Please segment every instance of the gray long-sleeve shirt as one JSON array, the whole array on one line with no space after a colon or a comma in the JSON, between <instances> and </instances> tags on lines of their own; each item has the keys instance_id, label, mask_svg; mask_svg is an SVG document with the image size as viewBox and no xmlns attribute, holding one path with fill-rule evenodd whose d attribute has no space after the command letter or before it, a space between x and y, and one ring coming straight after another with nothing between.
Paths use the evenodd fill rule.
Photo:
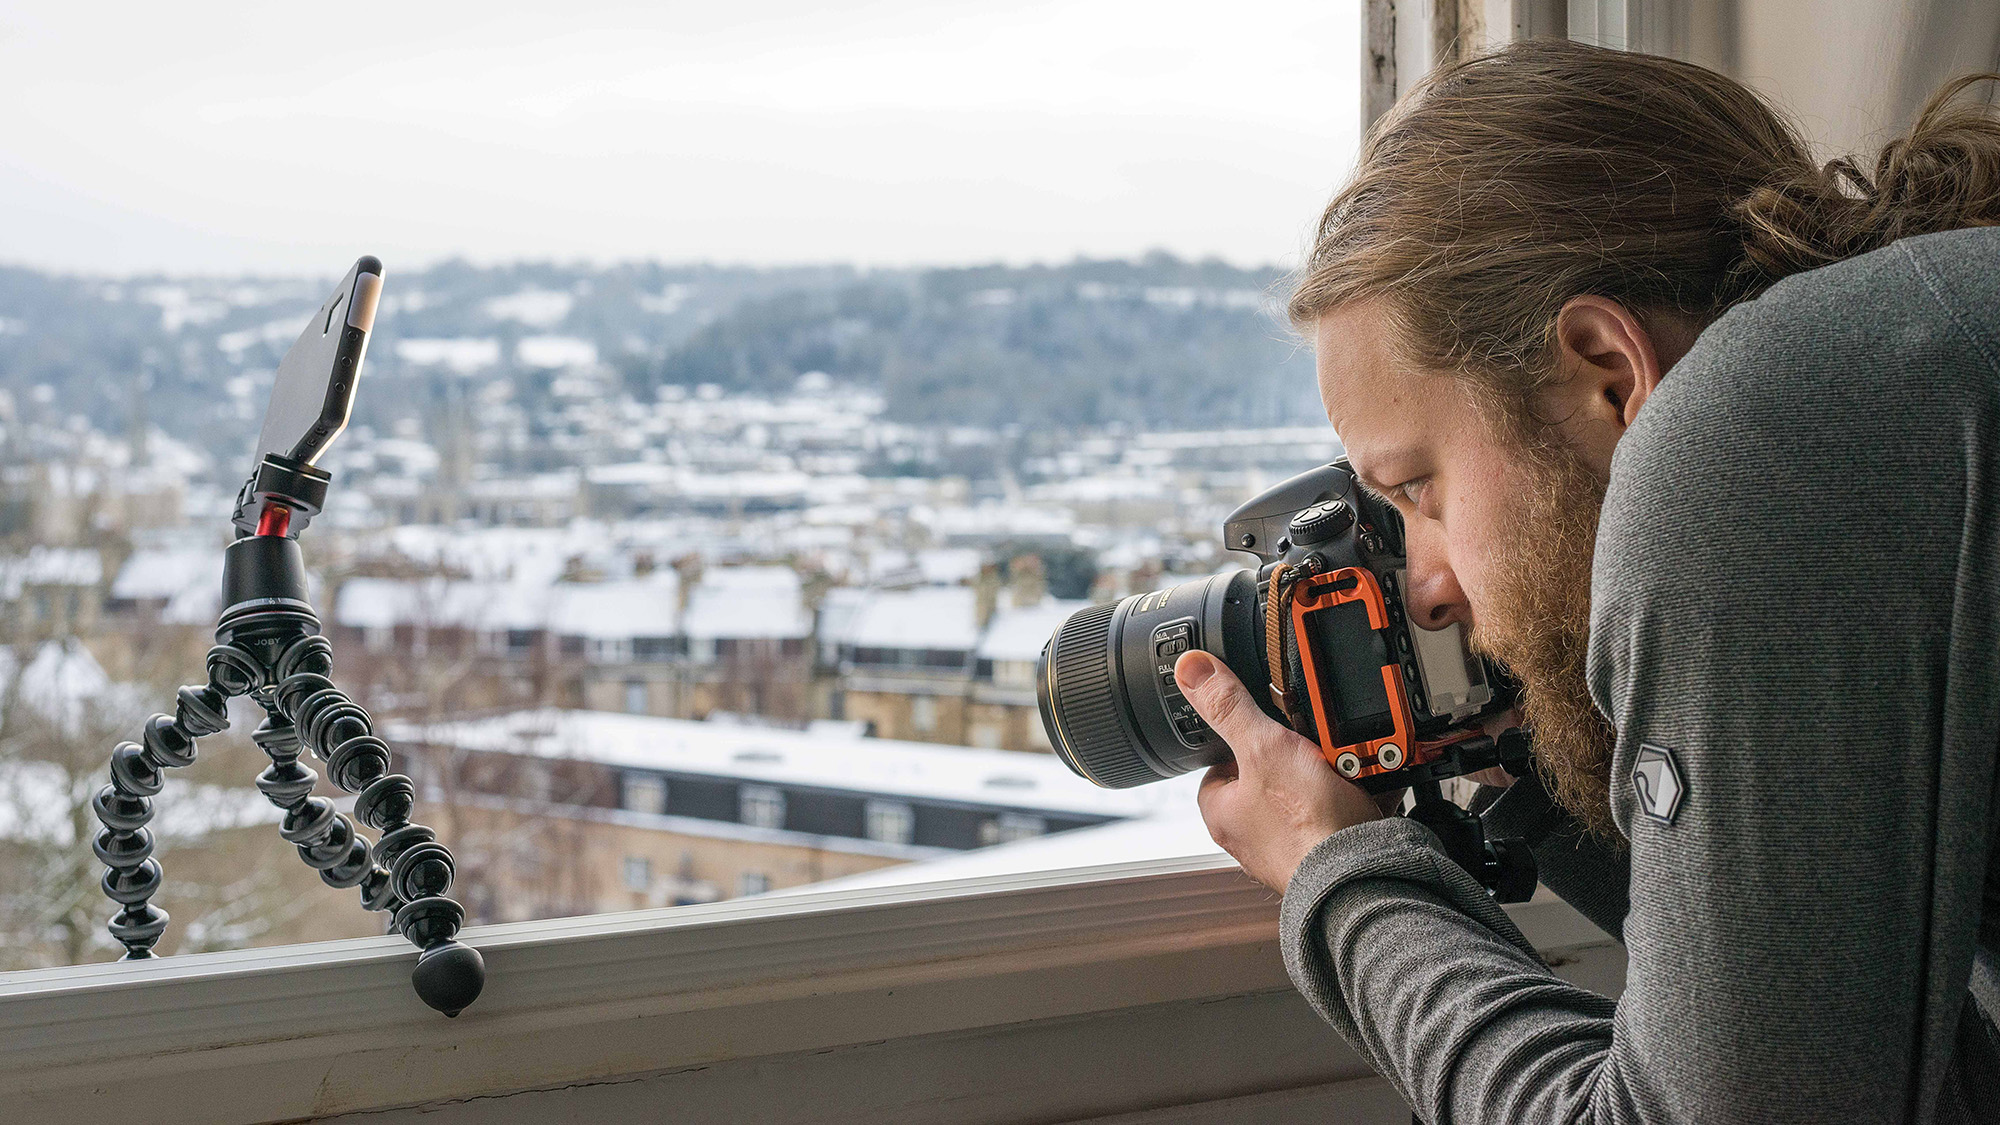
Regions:
<instances>
[{"instance_id":1,"label":"gray long-sleeve shirt","mask_svg":"<svg viewBox=\"0 0 2000 1125\"><path fill-rule=\"evenodd\" d=\"M1397 817L1336 832L1307 856L1284 898L1282 941L1290 974L1313 1005L1433 1122L2000 1121L2000 1054L1991 1017L2000 926L2000 862L1995 861L1996 757L2000 757L2000 228L1930 235L1790 279L1718 320L1664 380L1616 450L1595 561L1589 670L1594 698L1618 731L1611 802L1630 855L1582 839L1533 782L1519 783L1487 813L1490 829L1533 835L1546 883L1627 944L1627 989L1616 1003L1561 981L1544 967L1513 924L1418 824Z\"/></svg>"}]
</instances>

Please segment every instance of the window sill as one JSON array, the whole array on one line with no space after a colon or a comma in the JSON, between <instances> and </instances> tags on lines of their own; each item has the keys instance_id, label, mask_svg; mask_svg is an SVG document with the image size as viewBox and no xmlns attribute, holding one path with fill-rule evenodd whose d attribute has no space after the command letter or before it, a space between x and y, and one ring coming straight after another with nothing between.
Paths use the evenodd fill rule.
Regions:
<instances>
[{"instance_id":1,"label":"window sill","mask_svg":"<svg viewBox=\"0 0 2000 1125\"><path fill-rule=\"evenodd\" d=\"M532 1118L557 1112L550 1098L635 1097L664 1082L677 1097L757 1097L759 1120L847 1120L885 1120L1059 1120L1367 1079L1367 1069L1293 995L1276 952L1276 898L1213 856L912 886L806 892L708 905L474 928L463 936L488 959L487 994L460 1018L447 1021L419 1004L407 984L413 950L387 937L0 975L0 1103L27 1110L13 1118L227 1122L310 1119L412 1106L443 1113L481 1098L464 1120L492 1120L497 1098ZM1623 952L1559 901L1513 908L1527 936L1557 960L1607 971ZM786 1074L818 1075L790 1104L780 1100ZM1009 1057L1002 1043L1039 1043Z\"/></svg>"}]
</instances>

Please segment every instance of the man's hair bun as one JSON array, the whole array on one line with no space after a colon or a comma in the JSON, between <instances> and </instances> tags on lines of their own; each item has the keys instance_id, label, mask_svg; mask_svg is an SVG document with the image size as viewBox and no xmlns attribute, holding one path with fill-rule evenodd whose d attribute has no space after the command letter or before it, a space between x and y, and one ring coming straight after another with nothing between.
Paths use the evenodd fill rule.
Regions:
<instances>
[{"instance_id":1,"label":"man's hair bun","mask_svg":"<svg viewBox=\"0 0 2000 1125\"><path fill-rule=\"evenodd\" d=\"M2000 79L2000 75L1978 74L1957 79L1940 90L1926 105L1908 134L1884 146L1872 171L1863 171L1852 158L1835 159L1817 168L1805 165L1775 173L1735 207L1734 216L1741 225L1744 247L1741 283L1754 292L1783 277L1878 249L1906 236L1977 226L2000 225L2000 119L1990 105L1964 96L1976 86Z\"/></svg>"}]
</instances>

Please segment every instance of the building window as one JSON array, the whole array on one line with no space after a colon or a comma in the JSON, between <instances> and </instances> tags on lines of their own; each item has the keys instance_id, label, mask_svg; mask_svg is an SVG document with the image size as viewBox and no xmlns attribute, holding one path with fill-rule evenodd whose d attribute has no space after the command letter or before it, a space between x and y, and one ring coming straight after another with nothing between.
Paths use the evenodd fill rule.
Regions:
<instances>
[{"instance_id":1,"label":"building window","mask_svg":"<svg viewBox=\"0 0 2000 1125\"><path fill-rule=\"evenodd\" d=\"M744 785L739 792L739 809L740 821L744 824L758 827L777 829L783 828L785 819L785 797L783 792L775 787L755 785Z\"/></svg>"},{"instance_id":2,"label":"building window","mask_svg":"<svg viewBox=\"0 0 2000 1125\"><path fill-rule=\"evenodd\" d=\"M993 845L1041 836L1047 832L1046 820L1039 816L1017 813L1002 813L996 818L983 822L981 826L982 845Z\"/></svg>"},{"instance_id":3,"label":"building window","mask_svg":"<svg viewBox=\"0 0 2000 1125\"><path fill-rule=\"evenodd\" d=\"M879 800L868 800L865 805L865 833L868 839L884 843L904 845L910 844L914 837L914 811L911 805L902 802Z\"/></svg>"},{"instance_id":4,"label":"building window","mask_svg":"<svg viewBox=\"0 0 2000 1125\"><path fill-rule=\"evenodd\" d=\"M627 713L636 714L647 714L647 684L643 681L631 680L624 683L624 708Z\"/></svg>"},{"instance_id":5,"label":"building window","mask_svg":"<svg viewBox=\"0 0 2000 1125\"><path fill-rule=\"evenodd\" d=\"M529 800L546 803L554 801L556 789L556 767L553 763L531 762L524 764L520 774L522 794Z\"/></svg>"},{"instance_id":6,"label":"building window","mask_svg":"<svg viewBox=\"0 0 2000 1125\"><path fill-rule=\"evenodd\" d=\"M526 656L533 650L535 634L533 630L511 629L506 631L506 650L509 655L518 656Z\"/></svg>"},{"instance_id":7,"label":"building window","mask_svg":"<svg viewBox=\"0 0 2000 1125\"><path fill-rule=\"evenodd\" d=\"M665 813L668 795L666 779L657 775L631 772L623 775L622 792L622 805L626 810L653 814Z\"/></svg>"},{"instance_id":8,"label":"building window","mask_svg":"<svg viewBox=\"0 0 2000 1125\"><path fill-rule=\"evenodd\" d=\"M926 695L917 695L912 698L910 711L912 728L919 733L933 733L938 727L938 710L936 698Z\"/></svg>"},{"instance_id":9,"label":"building window","mask_svg":"<svg viewBox=\"0 0 2000 1125\"><path fill-rule=\"evenodd\" d=\"M652 885L652 871L650 859L642 856L625 856L622 867L624 885L628 890L641 893L649 891Z\"/></svg>"},{"instance_id":10,"label":"building window","mask_svg":"<svg viewBox=\"0 0 2000 1125\"><path fill-rule=\"evenodd\" d=\"M991 677L996 684L1006 686L1032 688L1036 685L1035 663L1031 661L1003 661L995 663Z\"/></svg>"},{"instance_id":11,"label":"building window","mask_svg":"<svg viewBox=\"0 0 2000 1125\"><path fill-rule=\"evenodd\" d=\"M970 743L975 747L990 749L1000 749L1004 747L1004 739L1000 727L990 723L982 723L972 726Z\"/></svg>"},{"instance_id":12,"label":"building window","mask_svg":"<svg viewBox=\"0 0 2000 1125\"><path fill-rule=\"evenodd\" d=\"M738 897L762 894L770 889L769 877L765 873L756 871L745 871L740 874L738 880Z\"/></svg>"},{"instance_id":13,"label":"building window","mask_svg":"<svg viewBox=\"0 0 2000 1125\"><path fill-rule=\"evenodd\" d=\"M638 661L649 662L661 662L669 660L674 654L674 637L637 637L632 640L633 658Z\"/></svg>"},{"instance_id":14,"label":"building window","mask_svg":"<svg viewBox=\"0 0 2000 1125\"><path fill-rule=\"evenodd\" d=\"M389 651L393 645L393 626L367 626L362 629L363 648L370 653L381 653Z\"/></svg>"}]
</instances>

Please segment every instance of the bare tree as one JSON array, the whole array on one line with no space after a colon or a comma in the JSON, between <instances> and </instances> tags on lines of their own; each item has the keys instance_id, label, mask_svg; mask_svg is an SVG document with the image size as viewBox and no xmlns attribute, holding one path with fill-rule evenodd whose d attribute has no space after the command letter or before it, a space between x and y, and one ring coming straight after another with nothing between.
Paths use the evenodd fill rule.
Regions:
<instances>
[{"instance_id":1,"label":"bare tree","mask_svg":"<svg viewBox=\"0 0 2000 1125\"><path fill-rule=\"evenodd\" d=\"M482 644L482 637L505 637L482 628L481 607L464 605L446 573L438 571L419 578L420 597L397 615L402 619L386 649L335 652L336 681L346 670L359 701L380 719L402 721L392 747L418 785L420 820L451 842L456 861L455 891L475 923L576 915L595 910L595 892L587 869L586 824L566 810L598 800L594 780L559 760L511 759L508 768L496 770L449 735L452 724L492 714L554 704L579 705L586 656L562 647L545 618L530 652L516 653Z\"/></svg>"},{"instance_id":2,"label":"bare tree","mask_svg":"<svg viewBox=\"0 0 2000 1125\"><path fill-rule=\"evenodd\" d=\"M0 685L0 855L0 968L76 963L119 951L103 929L112 908L98 887L104 869L90 848L99 827L90 800L107 779L106 765L111 747L136 735L145 716L173 697L171 687L112 682L78 639L66 638L7 654L5 683ZM171 779L151 827L162 850L176 855L162 898L172 904L180 948L225 948L250 944L297 915L296 896L285 888L273 858L288 858L289 847L250 849L235 842L249 836L263 838L274 815L258 807L262 795L247 786L218 786L197 776ZM204 739L204 750L228 748L229 738Z\"/></svg>"}]
</instances>

